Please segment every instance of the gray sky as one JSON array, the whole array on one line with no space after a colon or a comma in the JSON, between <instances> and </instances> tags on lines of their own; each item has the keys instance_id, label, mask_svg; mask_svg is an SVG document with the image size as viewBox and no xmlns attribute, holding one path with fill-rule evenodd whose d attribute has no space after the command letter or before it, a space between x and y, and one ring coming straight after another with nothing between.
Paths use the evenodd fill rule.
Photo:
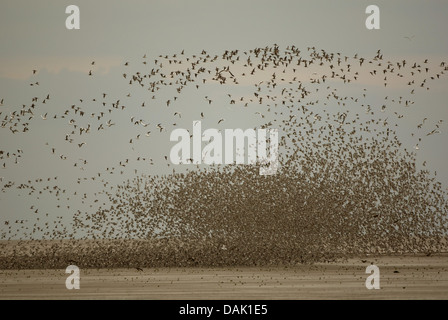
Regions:
<instances>
[{"instance_id":1,"label":"gray sky","mask_svg":"<svg viewBox=\"0 0 448 320\"><path fill-rule=\"evenodd\" d=\"M79 198L64 202L63 197L57 202L54 196L28 196L26 191L9 190L0 194L0 230L4 231L3 220L36 219L31 206L38 208L40 213L49 213L50 217L63 216L68 223L75 210L87 210L100 187L95 184L77 185L77 178L91 176L127 158L145 157L154 159L155 165L138 162L123 175L108 175L111 186L131 177L134 168L145 174L169 173L172 169L163 162L163 156L169 153L169 133L157 134L155 124L173 121L172 112L179 111L185 117L177 123L188 130L206 105L203 95L216 97L216 103L207 110L207 119L202 127L213 127L219 118L225 116L229 128L251 128L259 122L252 115L237 112L226 104L221 96L222 90L211 86L198 93L186 92L180 101L169 111L164 108L165 94L148 109L138 109L142 102L152 103L150 94L132 86L127 86L122 77L123 70L131 73L143 69L142 56L146 53L149 62L161 55L172 55L185 50L186 55L198 54L204 49L212 55L221 55L226 50L245 50L277 44L283 48L294 45L304 51L310 46L352 57L355 53L371 58L379 48L387 61L422 61L427 58L436 66L442 61L448 61L448 42L446 38L448 27L448 1L374 1L381 11L381 30L367 30L365 26L365 8L372 2L349 0L271 1L176 1L101 0L93 1L40 1L3 0L0 5L0 99L4 99L1 118L31 101L33 96L45 97L48 93L52 97L35 115L60 113L83 100L100 99L103 92L108 94L108 103L120 98L128 107L125 113L112 115L106 118L118 124L107 132L107 138L94 136L86 138L87 146L74 150L64 142L69 118L51 123L34 118L30 125L30 134L13 135L6 129L0 129L0 150L11 151L22 149L24 153L17 165L8 163L7 169L0 169L1 185L7 181L15 181L19 184L33 178L59 177L56 183L69 193L88 193L86 204L82 204ZM440 119L447 121L447 76L431 86L431 90L414 97L415 105L407 111L406 119L401 125L403 141L411 149L416 143L408 134L414 131L423 117L428 117L428 123L434 124ZM446 121L440 133L420 148L419 160L428 162L429 169L438 171L438 179L447 185L448 177L446 142ZM129 147L127 142L140 132L127 119L132 116L150 122L154 137ZM67 30L65 8L72 3L80 7L80 30ZM366 85L372 93L372 100L381 95L374 85L362 82L346 90L356 92ZM401 95L403 88L391 86L389 94ZM85 158L90 164L80 171L79 167ZM232 89L244 96L246 87ZM58 157L59 153L69 157L68 161L62 161ZM123 69L123 63L130 61L129 69ZM57 149L55 157L51 155L51 146ZM29 86L39 80L40 86ZM37 76L32 74L33 68L38 70ZM94 77L86 76L93 69ZM79 163L77 168L72 167L75 162Z\"/></svg>"}]
</instances>

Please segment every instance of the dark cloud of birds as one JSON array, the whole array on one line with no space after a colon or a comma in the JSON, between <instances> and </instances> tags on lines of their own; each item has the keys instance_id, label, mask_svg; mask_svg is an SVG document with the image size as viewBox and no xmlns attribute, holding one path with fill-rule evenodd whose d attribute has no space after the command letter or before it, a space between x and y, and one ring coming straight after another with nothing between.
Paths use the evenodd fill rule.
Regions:
<instances>
[{"instance_id":1,"label":"dark cloud of birds","mask_svg":"<svg viewBox=\"0 0 448 320\"><path fill-rule=\"evenodd\" d=\"M189 55L182 51L172 55L161 55L152 59L144 55L141 61L125 61L121 81L145 91L145 101L135 107L125 101L135 93L110 100L111 93L102 92L90 102L96 106L92 111L82 99L62 112L39 112L53 98L47 94L8 112L0 111L1 129L15 135L31 135L34 121L64 121L64 142L70 147L65 154L47 142L47 153L61 161L72 161L74 170L87 170L91 159L73 158L74 151L89 147L91 135L105 134L120 124L112 114L123 114L138 131L127 138L130 148L142 148L135 142L174 130L185 116L185 110L177 111L184 90L193 90L202 95L201 87L215 84L229 90L226 100L233 113L249 109L262 128L279 128L281 132L279 170L273 176L259 176L257 167L244 165L189 167L185 170L174 167L172 174L144 175L134 169L133 176L117 184L110 181L108 175L119 175L140 161L151 167L155 160L145 157L118 159L117 165L73 181L81 190L59 187L57 176L19 182L1 180L2 194L14 191L30 195L45 194L54 196L58 207L66 200L74 197L90 205L91 210L75 210L70 226L63 223L61 217L52 222L47 219L37 220L32 227L23 220L5 221L1 228L1 239L51 239L57 242L20 242L10 249L10 242L1 243L0 268L61 268L76 260L79 267L205 266L291 264L333 260L360 253L432 253L446 250L448 207L446 191L429 170L418 168L416 154L422 141L441 132L442 119L420 137L413 150L407 150L398 136L399 121L414 104L413 95L430 89L430 84L444 77L447 67L444 62L430 65L429 61L388 61L379 50L370 57L346 56L309 47L302 51L293 45L283 49L275 45L246 51L228 50L220 54L201 52ZM354 85L362 79L375 80L385 91L390 83L404 83L409 93L398 97L388 97L374 103L368 99L368 89L364 88L354 96L346 96L335 87ZM166 109L173 119L169 122L142 117L132 111L153 105ZM26 155L26 150L0 150L3 169L15 165ZM99 182L103 189L94 194L82 193L82 185L87 179ZM207 93L202 100L209 109L216 103L214 95ZM43 213L36 204L29 207L38 219ZM215 126L231 125L220 114ZM208 110L204 109L196 117L200 119L207 118ZM243 86L244 93L238 96L232 89ZM96 77L93 67L85 77ZM36 79L29 86L41 85ZM38 71L33 70L33 77L38 77ZM170 165L165 155L165 166ZM1 104L8 103L5 96Z\"/></svg>"}]
</instances>

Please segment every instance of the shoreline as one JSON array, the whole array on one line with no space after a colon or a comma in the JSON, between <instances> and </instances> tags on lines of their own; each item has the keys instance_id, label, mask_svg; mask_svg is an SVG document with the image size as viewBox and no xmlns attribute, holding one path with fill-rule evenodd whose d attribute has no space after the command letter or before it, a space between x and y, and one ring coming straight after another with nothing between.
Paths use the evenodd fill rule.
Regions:
<instances>
[{"instance_id":1,"label":"shoreline","mask_svg":"<svg viewBox=\"0 0 448 320\"><path fill-rule=\"evenodd\" d=\"M284 299L288 300L315 299L448 299L448 260L445 255L428 257L390 256L359 258L350 258L346 262L320 263L287 267L239 267L217 268L145 268L141 271L129 268L93 269L80 269L80 290L66 290L65 283L68 276L63 269L39 270L0 270L0 299L127 299L174 300L181 299L198 300L221 299L248 299L263 300ZM380 270L380 290L366 290L365 283L367 278L366 267L373 262Z\"/></svg>"}]
</instances>

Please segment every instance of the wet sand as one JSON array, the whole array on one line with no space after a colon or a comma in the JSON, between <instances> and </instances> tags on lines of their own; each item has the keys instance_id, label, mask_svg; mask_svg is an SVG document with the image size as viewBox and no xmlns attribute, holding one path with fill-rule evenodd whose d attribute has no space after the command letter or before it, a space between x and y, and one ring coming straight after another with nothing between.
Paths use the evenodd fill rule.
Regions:
<instances>
[{"instance_id":1,"label":"wet sand","mask_svg":"<svg viewBox=\"0 0 448 320\"><path fill-rule=\"evenodd\" d=\"M342 263L317 264L292 267L236 268L177 268L146 269L139 271L135 269L89 269L81 270L79 290L68 290L65 286L67 275L64 270L0 270L0 299L258 299L448 299L448 254L433 256L391 256L354 258ZM372 262L380 268L380 290L368 290L364 284L367 278L366 269Z\"/></svg>"}]
</instances>

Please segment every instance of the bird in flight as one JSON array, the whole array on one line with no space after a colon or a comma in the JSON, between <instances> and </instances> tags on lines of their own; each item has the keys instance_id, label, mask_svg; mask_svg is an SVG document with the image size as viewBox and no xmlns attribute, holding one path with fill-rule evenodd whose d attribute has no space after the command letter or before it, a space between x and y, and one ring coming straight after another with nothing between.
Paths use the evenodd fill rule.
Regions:
<instances>
[{"instance_id":1,"label":"bird in flight","mask_svg":"<svg viewBox=\"0 0 448 320\"><path fill-rule=\"evenodd\" d=\"M433 130L426 135L428 136L433 135L439 133L440 133L440 131L436 129Z\"/></svg>"},{"instance_id":2,"label":"bird in flight","mask_svg":"<svg viewBox=\"0 0 448 320\"><path fill-rule=\"evenodd\" d=\"M403 37L407 39L410 41L412 41L412 39L416 36L414 35L410 36L411 37L407 36Z\"/></svg>"}]
</instances>

